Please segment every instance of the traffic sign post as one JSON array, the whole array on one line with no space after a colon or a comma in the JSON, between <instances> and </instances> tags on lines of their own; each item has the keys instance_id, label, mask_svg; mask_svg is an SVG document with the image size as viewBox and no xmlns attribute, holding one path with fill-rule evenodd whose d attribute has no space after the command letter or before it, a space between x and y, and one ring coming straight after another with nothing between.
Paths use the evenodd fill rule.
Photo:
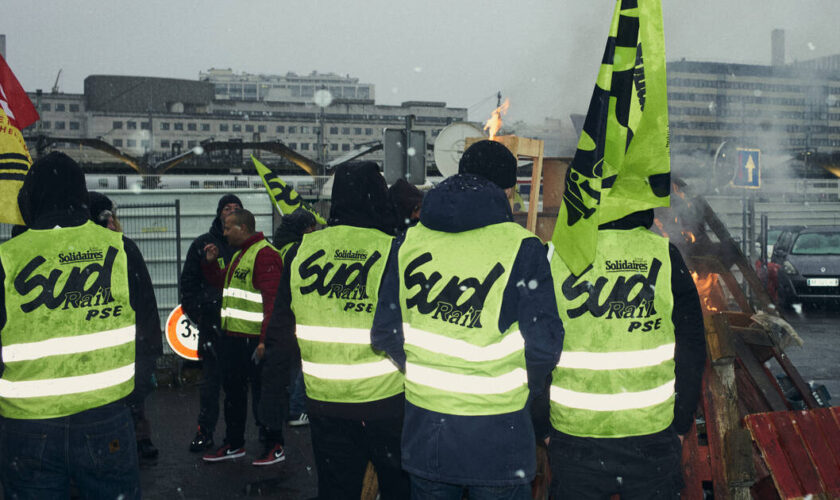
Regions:
<instances>
[{"instance_id":1,"label":"traffic sign post","mask_svg":"<svg viewBox=\"0 0 840 500\"><path fill-rule=\"evenodd\" d=\"M195 361L199 359L197 348L198 348L198 328L183 312L181 305L177 305L170 314L166 323L166 340L173 351L181 357L188 360Z\"/></svg>"},{"instance_id":2,"label":"traffic sign post","mask_svg":"<svg viewBox=\"0 0 840 500\"><path fill-rule=\"evenodd\" d=\"M749 189L760 189L760 149L754 149L738 148L738 166L731 184L734 187Z\"/></svg>"}]
</instances>

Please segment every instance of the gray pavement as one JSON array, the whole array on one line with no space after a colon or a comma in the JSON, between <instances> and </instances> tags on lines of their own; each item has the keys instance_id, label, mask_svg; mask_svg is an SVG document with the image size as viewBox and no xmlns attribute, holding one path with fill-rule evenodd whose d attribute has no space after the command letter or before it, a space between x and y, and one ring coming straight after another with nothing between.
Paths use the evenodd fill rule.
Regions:
<instances>
[{"instance_id":1,"label":"gray pavement","mask_svg":"<svg viewBox=\"0 0 840 500\"><path fill-rule=\"evenodd\" d=\"M308 426L284 429L287 460L275 465L259 467L252 466L250 461L262 451L262 444L258 442L257 431L249 408L248 425L246 429L246 456L227 462L208 464L201 461L201 453L188 452L188 445L195 433L198 410L198 389L192 381L180 387L160 387L147 399L146 412L152 426L152 439L161 452L156 464L140 466L143 498L154 499L224 499L249 497L297 500L315 497L317 493L317 478L310 442ZM222 415L214 437L219 444L224 436L224 419ZM185 372L187 381L196 378Z\"/></svg>"},{"instance_id":2,"label":"gray pavement","mask_svg":"<svg viewBox=\"0 0 840 500\"><path fill-rule=\"evenodd\" d=\"M808 306L798 307L793 311L785 314L788 321L802 338L804 343L803 347L790 347L785 351L792 362L806 382L812 381L817 384L824 384L833 398L829 401L832 406L840 406L840 307L836 303L820 307Z\"/></svg>"}]
</instances>

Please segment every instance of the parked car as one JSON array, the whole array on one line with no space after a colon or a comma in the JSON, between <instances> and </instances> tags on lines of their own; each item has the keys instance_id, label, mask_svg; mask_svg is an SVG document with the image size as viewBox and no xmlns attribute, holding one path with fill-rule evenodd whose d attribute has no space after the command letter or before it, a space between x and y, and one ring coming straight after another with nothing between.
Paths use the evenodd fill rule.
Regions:
<instances>
[{"instance_id":1,"label":"parked car","mask_svg":"<svg viewBox=\"0 0 840 500\"><path fill-rule=\"evenodd\" d=\"M787 307L794 303L835 301L840 299L840 226L814 226L782 232L774 247L771 262L778 265L778 288L781 305Z\"/></svg>"}]
</instances>

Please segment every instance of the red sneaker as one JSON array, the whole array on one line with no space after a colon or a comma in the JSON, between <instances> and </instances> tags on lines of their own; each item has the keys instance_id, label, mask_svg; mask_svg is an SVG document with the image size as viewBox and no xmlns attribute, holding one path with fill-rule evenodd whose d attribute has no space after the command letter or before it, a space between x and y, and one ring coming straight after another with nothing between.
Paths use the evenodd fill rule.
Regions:
<instances>
[{"instance_id":1,"label":"red sneaker","mask_svg":"<svg viewBox=\"0 0 840 500\"><path fill-rule=\"evenodd\" d=\"M258 458L252 461L252 465L257 466L262 466L269 465L284 461L286 457L282 446L278 444L266 448L265 452Z\"/></svg>"},{"instance_id":2,"label":"red sneaker","mask_svg":"<svg viewBox=\"0 0 840 500\"><path fill-rule=\"evenodd\" d=\"M246 454L244 447L233 448L228 444L226 444L212 452L206 454L201 458L207 462L217 462L226 460L230 460L244 456Z\"/></svg>"}]
</instances>

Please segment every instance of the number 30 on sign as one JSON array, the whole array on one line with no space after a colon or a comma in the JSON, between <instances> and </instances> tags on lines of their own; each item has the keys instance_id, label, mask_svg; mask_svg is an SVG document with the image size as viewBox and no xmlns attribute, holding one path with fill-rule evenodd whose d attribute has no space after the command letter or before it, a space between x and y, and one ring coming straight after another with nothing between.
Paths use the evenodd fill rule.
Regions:
<instances>
[{"instance_id":1,"label":"number 30 on sign","mask_svg":"<svg viewBox=\"0 0 840 500\"><path fill-rule=\"evenodd\" d=\"M194 361L199 359L197 350L198 346L198 328L183 312L181 305L178 305L170 314L167 320L166 329L166 338L169 345L173 350L177 354L183 358Z\"/></svg>"}]
</instances>

